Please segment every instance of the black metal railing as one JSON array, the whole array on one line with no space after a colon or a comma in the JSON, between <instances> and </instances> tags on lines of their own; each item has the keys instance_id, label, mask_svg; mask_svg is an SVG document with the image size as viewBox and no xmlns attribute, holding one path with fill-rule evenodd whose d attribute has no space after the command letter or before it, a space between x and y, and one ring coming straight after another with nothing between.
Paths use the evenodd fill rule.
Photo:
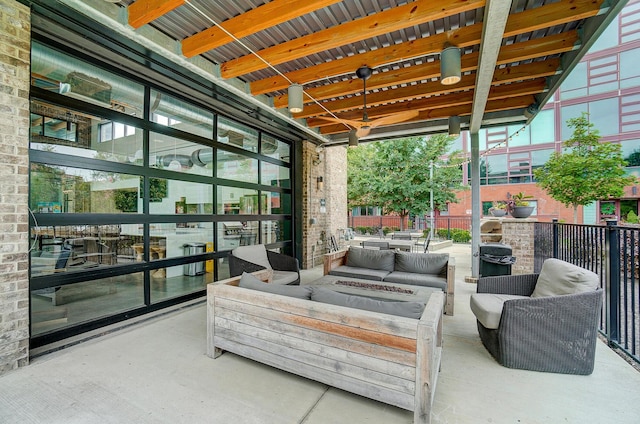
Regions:
<instances>
[{"instance_id":1,"label":"black metal railing","mask_svg":"<svg viewBox=\"0 0 640 424\"><path fill-rule=\"evenodd\" d=\"M601 313L600 331L608 338L609 343L640 363L640 228L617 225L617 221L607 221L607 225L580 225L559 223L555 220L551 223L540 222L535 224L534 241L535 256L534 271L539 272L545 259L550 258L558 258L598 273L605 297L604 307Z\"/></svg>"}]
</instances>

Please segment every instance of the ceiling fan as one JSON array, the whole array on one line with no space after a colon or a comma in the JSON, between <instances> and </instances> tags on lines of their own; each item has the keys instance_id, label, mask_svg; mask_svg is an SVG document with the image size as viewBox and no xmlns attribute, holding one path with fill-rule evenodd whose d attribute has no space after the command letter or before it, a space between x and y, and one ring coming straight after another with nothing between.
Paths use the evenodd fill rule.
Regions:
<instances>
[{"instance_id":1,"label":"ceiling fan","mask_svg":"<svg viewBox=\"0 0 640 424\"><path fill-rule=\"evenodd\" d=\"M373 70L366 65L356 69L356 76L363 80L363 117L361 121L329 117L317 117L332 122L345 123L355 129L358 138L363 137L369 134L372 128L381 126L394 124L408 120L418 116L419 112L417 111L411 111L401 112L379 118L378 119L370 120L367 113L367 104L366 97L367 93L366 86L366 81L372 74Z\"/></svg>"}]
</instances>

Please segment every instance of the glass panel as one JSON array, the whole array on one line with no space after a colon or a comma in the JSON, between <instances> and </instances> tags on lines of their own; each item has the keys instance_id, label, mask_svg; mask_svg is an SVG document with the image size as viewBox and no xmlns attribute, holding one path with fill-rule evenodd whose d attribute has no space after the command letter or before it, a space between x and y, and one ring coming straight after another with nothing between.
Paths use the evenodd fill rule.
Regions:
<instances>
[{"instance_id":1,"label":"glass panel","mask_svg":"<svg viewBox=\"0 0 640 424\"><path fill-rule=\"evenodd\" d=\"M158 91L152 90L151 95L151 101L150 120L159 124L211 139L213 132L213 113Z\"/></svg>"},{"instance_id":2,"label":"glass panel","mask_svg":"<svg viewBox=\"0 0 640 424\"><path fill-rule=\"evenodd\" d=\"M219 149L217 152L217 177L236 181L258 183L258 160L246 157Z\"/></svg>"},{"instance_id":3,"label":"glass panel","mask_svg":"<svg viewBox=\"0 0 640 424\"><path fill-rule=\"evenodd\" d=\"M284 161L288 163L290 162L290 146L286 143L276 139L268 135L264 134L262 136L262 141L261 154L266 155L266 156Z\"/></svg>"},{"instance_id":4,"label":"glass panel","mask_svg":"<svg viewBox=\"0 0 640 424\"><path fill-rule=\"evenodd\" d=\"M258 191L256 190L233 187L217 186L217 204L216 213L228 215L243 214L258 214ZM266 213L266 209L267 205L266 200L266 194L263 194L263 213Z\"/></svg>"},{"instance_id":5,"label":"glass panel","mask_svg":"<svg viewBox=\"0 0 640 424\"><path fill-rule=\"evenodd\" d=\"M523 127L522 125L512 125L508 127L508 133L510 138L508 142L509 147L526 146L530 144L530 126Z\"/></svg>"},{"instance_id":6,"label":"glass panel","mask_svg":"<svg viewBox=\"0 0 640 424\"><path fill-rule=\"evenodd\" d=\"M231 120L219 116L218 123L218 133L217 140L219 142L231 145L253 152L258 152L258 131Z\"/></svg>"},{"instance_id":7,"label":"glass panel","mask_svg":"<svg viewBox=\"0 0 640 424\"><path fill-rule=\"evenodd\" d=\"M634 167L640 166L640 140L628 140L620 142L622 149L622 155L625 161L627 161L627 166Z\"/></svg>"},{"instance_id":8,"label":"glass panel","mask_svg":"<svg viewBox=\"0 0 640 424\"><path fill-rule=\"evenodd\" d=\"M32 45L31 68L32 85L60 94L128 114L142 117L144 94L143 86L132 81L72 57L65 53L52 49L34 41Z\"/></svg>"},{"instance_id":9,"label":"glass panel","mask_svg":"<svg viewBox=\"0 0 640 424\"><path fill-rule=\"evenodd\" d=\"M87 225L32 227L31 232L31 272L32 276L57 273L69 271L85 270L89 268L103 267L132 262L136 260L135 244L142 241L142 237L137 238L128 230L131 224L114 224L112 225Z\"/></svg>"},{"instance_id":10,"label":"glass panel","mask_svg":"<svg viewBox=\"0 0 640 424\"><path fill-rule=\"evenodd\" d=\"M261 221L262 241L263 244L267 244L291 240L291 221Z\"/></svg>"},{"instance_id":11,"label":"glass panel","mask_svg":"<svg viewBox=\"0 0 640 424\"><path fill-rule=\"evenodd\" d=\"M620 70L620 82L621 88L635 87L640 85L640 68L637 64L637 58L640 53L640 49L634 49L622 52L621 52L619 57L620 63L619 62Z\"/></svg>"},{"instance_id":12,"label":"glass panel","mask_svg":"<svg viewBox=\"0 0 640 424\"><path fill-rule=\"evenodd\" d=\"M211 176L213 175L213 148L190 142L178 138L156 133L150 133L149 156L149 163L151 167L163 169L189 174Z\"/></svg>"},{"instance_id":13,"label":"glass panel","mask_svg":"<svg viewBox=\"0 0 640 424\"><path fill-rule=\"evenodd\" d=\"M183 181L159 179L152 178L150 181L151 187L151 195L149 207L149 213L154 214L211 214L213 208L212 189L212 185Z\"/></svg>"},{"instance_id":14,"label":"glass panel","mask_svg":"<svg viewBox=\"0 0 640 424\"><path fill-rule=\"evenodd\" d=\"M259 243L258 237L259 221L231 221L229 222L221 222L217 225L219 250L230 250L236 247L246 245L253 245Z\"/></svg>"},{"instance_id":15,"label":"glass panel","mask_svg":"<svg viewBox=\"0 0 640 424\"><path fill-rule=\"evenodd\" d=\"M267 209L265 213L270 214L291 214L291 194L287 193L269 192L271 193L266 193L267 197Z\"/></svg>"},{"instance_id":16,"label":"glass panel","mask_svg":"<svg viewBox=\"0 0 640 424\"><path fill-rule=\"evenodd\" d=\"M106 160L114 162L131 163L142 165L142 130L138 128L113 121L107 121L100 117L74 111L42 102L34 99L31 103L31 117L30 148L76 156Z\"/></svg>"},{"instance_id":17,"label":"glass panel","mask_svg":"<svg viewBox=\"0 0 640 424\"><path fill-rule=\"evenodd\" d=\"M143 273L137 273L84 282L35 290L31 290L31 337L111 315L144 306L143 301Z\"/></svg>"},{"instance_id":18,"label":"glass panel","mask_svg":"<svg viewBox=\"0 0 640 424\"><path fill-rule=\"evenodd\" d=\"M589 105L589 119L599 131L602 136L618 134L619 132L619 101L617 97L613 98L590 102Z\"/></svg>"},{"instance_id":19,"label":"glass panel","mask_svg":"<svg viewBox=\"0 0 640 424\"><path fill-rule=\"evenodd\" d=\"M142 177L132 175L75 168L31 163L30 204L31 210L37 213L99 213L142 212L142 203L138 196Z\"/></svg>"},{"instance_id":20,"label":"glass panel","mask_svg":"<svg viewBox=\"0 0 640 424\"><path fill-rule=\"evenodd\" d=\"M531 122L531 144L537 144L555 142L555 121L554 112L551 108L550 110L544 110L538 113L535 118Z\"/></svg>"},{"instance_id":21,"label":"glass panel","mask_svg":"<svg viewBox=\"0 0 640 424\"><path fill-rule=\"evenodd\" d=\"M492 177L499 177L507 175L507 159L506 155L492 155L487 158L488 162L487 171L487 176Z\"/></svg>"},{"instance_id":22,"label":"glass panel","mask_svg":"<svg viewBox=\"0 0 640 424\"><path fill-rule=\"evenodd\" d=\"M260 180L262 184L278 187L289 188L291 187L290 178L290 170L291 169L276 165L266 162L262 162L261 167L261 176Z\"/></svg>"},{"instance_id":23,"label":"glass panel","mask_svg":"<svg viewBox=\"0 0 640 424\"><path fill-rule=\"evenodd\" d=\"M616 47L619 43L619 22L617 18L612 20L612 21L591 47L589 50L589 53L593 53L597 51L603 50Z\"/></svg>"},{"instance_id":24,"label":"glass panel","mask_svg":"<svg viewBox=\"0 0 640 424\"><path fill-rule=\"evenodd\" d=\"M151 250L150 259L153 260L185 256L202 253L206 251L213 251L213 223L209 222L191 222L187 223L156 223L150 224Z\"/></svg>"},{"instance_id":25,"label":"glass panel","mask_svg":"<svg viewBox=\"0 0 640 424\"><path fill-rule=\"evenodd\" d=\"M582 62L577 64L570 74L561 85L560 90L562 99L569 99L587 95L588 75L588 68L586 62Z\"/></svg>"},{"instance_id":26,"label":"glass panel","mask_svg":"<svg viewBox=\"0 0 640 424\"><path fill-rule=\"evenodd\" d=\"M204 261L188 264L158 269L151 272L151 299L152 303L156 303L165 300L204 290L207 284L213 282L213 265L210 266L211 271L207 271L207 264L215 261Z\"/></svg>"},{"instance_id":27,"label":"glass panel","mask_svg":"<svg viewBox=\"0 0 640 424\"><path fill-rule=\"evenodd\" d=\"M579 104L577 105L569 106L565 106L561 108L562 134L562 140L566 140L572 137L573 132L573 128L569 128L567 125L567 121L572 118L576 118L581 116L582 112L588 112L588 105L584 104Z\"/></svg>"}]
</instances>

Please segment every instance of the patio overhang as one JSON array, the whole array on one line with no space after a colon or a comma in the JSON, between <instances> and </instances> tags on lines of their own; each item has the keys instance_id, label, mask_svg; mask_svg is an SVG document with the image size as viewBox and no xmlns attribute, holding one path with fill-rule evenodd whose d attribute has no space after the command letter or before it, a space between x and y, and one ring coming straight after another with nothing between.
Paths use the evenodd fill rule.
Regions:
<instances>
[{"instance_id":1,"label":"patio overhang","mask_svg":"<svg viewBox=\"0 0 640 424\"><path fill-rule=\"evenodd\" d=\"M317 0L293 3L288 0L274 0L269 2L239 1L212 4L204 0L123 0L114 5L103 1L60 0L64 4L93 19L102 22L176 62L203 70L213 82L244 101L247 107L273 119L282 120L297 134L317 144L332 145L347 144L349 131L356 126L362 128L364 101L362 81L354 72L363 65L374 70L367 82L367 114L371 127L360 132L362 142L443 132L450 116L460 116L462 129L475 132L486 126L528 123L551 97L563 80L627 2L623 0L512 0L425 0L403 1L361 0ZM447 45L461 49L461 79L457 84L443 85L440 81L440 53ZM288 110L288 86L300 83L304 91L302 112L291 114Z\"/></svg>"}]
</instances>

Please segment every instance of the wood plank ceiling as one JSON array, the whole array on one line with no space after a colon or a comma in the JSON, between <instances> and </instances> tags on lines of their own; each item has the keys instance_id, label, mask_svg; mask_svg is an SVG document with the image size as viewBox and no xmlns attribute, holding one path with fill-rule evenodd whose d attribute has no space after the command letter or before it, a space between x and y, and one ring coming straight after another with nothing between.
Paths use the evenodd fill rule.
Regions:
<instances>
[{"instance_id":1,"label":"wood plank ceiling","mask_svg":"<svg viewBox=\"0 0 640 424\"><path fill-rule=\"evenodd\" d=\"M247 0L214 2L203 0L138 0L119 2L126 8L129 25L136 29L149 25L178 41L186 59L199 55L215 64L222 78L240 80L252 94L266 100L287 116L287 88L293 82L304 86L304 110L293 116L332 142L344 141L350 129L349 120L363 120L363 81L354 74L360 66L372 67L373 73L367 81L367 115L372 120L414 110L411 118L398 124L373 128L367 138L378 139L397 134L425 133L446 131L447 117L461 117L463 127L476 131L483 126L524 122L543 105L571 69L626 1L582 0L414 0L299 0ZM461 50L461 80L452 86L440 83L440 53L449 44Z\"/></svg>"}]
</instances>

